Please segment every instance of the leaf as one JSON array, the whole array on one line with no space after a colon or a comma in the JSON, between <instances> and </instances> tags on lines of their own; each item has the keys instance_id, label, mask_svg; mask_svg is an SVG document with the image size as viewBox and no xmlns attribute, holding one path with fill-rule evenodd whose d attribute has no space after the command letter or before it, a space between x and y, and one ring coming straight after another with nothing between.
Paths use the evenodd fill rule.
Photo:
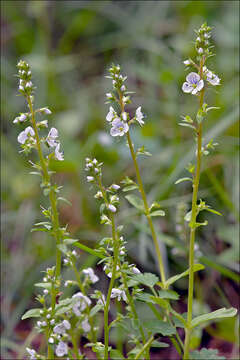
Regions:
<instances>
[{"instance_id":1,"label":"leaf","mask_svg":"<svg viewBox=\"0 0 240 360\"><path fill-rule=\"evenodd\" d=\"M110 358L114 360L125 359L125 358L121 352L119 350L115 349L111 349L110 352Z\"/></svg>"},{"instance_id":2,"label":"leaf","mask_svg":"<svg viewBox=\"0 0 240 360\"><path fill-rule=\"evenodd\" d=\"M136 185L130 185L128 186L127 186L123 188L123 192L132 191L130 190L138 189L138 186Z\"/></svg>"},{"instance_id":3,"label":"leaf","mask_svg":"<svg viewBox=\"0 0 240 360\"><path fill-rule=\"evenodd\" d=\"M189 269L180 274L174 276L170 278L165 282L165 286L168 287L176 281L183 277L188 275L189 273ZM193 271L196 272L196 271L203 270L205 268L204 265L200 264L194 264L193 269L194 267Z\"/></svg>"},{"instance_id":4,"label":"leaf","mask_svg":"<svg viewBox=\"0 0 240 360\"><path fill-rule=\"evenodd\" d=\"M169 308L169 304L167 300L162 299L159 297L151 296L151 298L154 302L155 303L159 305L161 307L165 309L168 309Z\"/></svg>"},{"instance_id":5,"label":"leaf","mask_svg":"<svg viewBox=\"0 0 240 360\"><path fill-rule=\"evenodd\" d=\"M179 125L184 127L188 127L196 131L196 128L192 125L188 123L179 123Z\"/></svg>"},{"instance_id":6,"label":"leaf","mask_svg":"<svg viewBox=\"0 0 240 360\"><path fill-rule=\"evenodd\" d=\"M218 350L214 349L208 349L204 348L199 351L197 351L197 350L190 353L190 359L193 360L225 360L227 359L223 356L218 356Z\"/></svg>"},{"instance_id":7,"label":"leaf","mask_svg":"<svg viewBox=\"0 0 240 360\"><path fill-rule=\"evenodd\" d=\"M169 344L167 343L161 342L157 342L159 341L155 340L151 343L151 347L157 348L168 347L169 347Z\"/></svg>"},{"instance_id":8,"label":"leaf","mask_svg":"<svg viewBox=\"0 0 240 360\"><path fill-rule=\"evenodd\" d=\"M21 319L23 320L34 317L40 317L40 313L41 309L40 308L36 308L34 309L28 310L22 317Z\"/></svg>"},{"instance_id":9,"label":"leaf","mask_svg":"<svg viewBox=\"0 0 240 360\"><path fill-rule=\"evenodd\" d=\"M214 321L217 319L218 319L236 316L237 310L238 309L234 308L225 309L227 308L222 308L207 314L201 315L197 317L192 320L191 325L193 328L204 322L209 321Z\"/></svg>"},{"instance_id":10,"label":"leaf","mask_svg":"<svg viewBox=\"0 0 240 360\"><path fill-rule=\"evenodd\" d=\"M153 320L149 320L143 324L148 329L154 333L159 333L164 336L167 336L172 335L176 333L176 329L171 325L161 320L155 319L151 319Z\"/></svg>"},{"instance_id":11,"label":"leaf","mask_svg":"<svg viewBox=\"0 0 240 360\"><path fill-rule=\"evenodd\" d=\"M131 206L132 205L139 210L140 210L144 212L144 205L143 200L136 196L137 195L130 194L132 195L128 195L124 197L130 202Z\"/></svg>"},{"instance_id":12,"label":"leaf","mask_svg":"<svg viewBox=\"0 0 240 360\"><path fill-rule=\"evenodd\" d=\"M173 315L173 320L176 328L177 327L183 328L187 327L187 313L182 313L181 315L171 308L171 312Z\"/></svg>"},{"instance_id":13,"label":"leaf","mask_svg":"<svg viewBox=\"0 0 240 360\"><path fill-rule=\"evenodd\" d=\"M40 287L46 289L50 291L52 287L52 284L48 282L45 282L41 283L37 283L33 284L37 287Z\"/></svg>"},{"instance_id":14,"label":"leaf","mask_svg":"<svg viewBox=\"0 0 240 360\"><path fill-rule=\"evenodd\" d=\"M91 310L89 314L90 317L92 317L101 310L103 309L103 305L97 304L91 309Z\"/></svg>"},{"instance_id":15,"label":"leaf","mask_svg":"<svg viewBox=\"0 0 240 360\"><path fill-rule=\"evenodd\" d=\"M188 222L191 220L192 211L190 211L185 215L184 220Z\"/></svg>"},{"instance_id":16,"label":"leaf","mask_svg":"<svg viewBox=\"0 0 240 360\"><path fill-rule=\"evenodd\" d=\"M223 215L219 212L215 210L208 207L207 207L202 210L204 210L208 211L217 215L221 216Z\"/></svg>"},{"instance_id":17,"label":"leaf","mask_svg":"<svg viewBox=\"0 0 240 360\"><path fill-rule=\"evenodd\" d=\"M165 216L165 211L161 210L157 210L155 211L154 211L151 213L150 214L151 217L156 216Z\"/></svg>"},{"instance_id":18,"label":"leaf","mask_svg":"<svg viewBox=\"0 0 240 360\"><path fill-rule=\"evenodd\" d=\"M59 200L64 202L71 206L72 206L72 203L70 201L63 197L58 197L57 199L59 202Z\"/></svg>"},{"instance_id":19,"label":"leaf","mask_svg":"<svg viewBox=\"0 0 240 360\"><path fill-rule=\"evenodd\" d=\"M146 151L144 146L140 147L142 148L137 149L136 154L136 156L141 155L152 156L152 154L150 152Z\"/></svg>"},{"instance_id":20,"label":"leaf","mask_svg":"<svg viewBox=\"0 0 240 360\"><path fill-rule=\"evenodd\" d=\"M179 294L176 292L172 290L161 290L158 292L158 296L163 299L165 299L178 300L179 298Z\"/></svg>"},{"instance_id":21,"label":"leaf","mask_svg":"<svg viewBox=\"0 0 240 360\"><path fill-rule=\"evenodd\" d=\"M77 242L78 240L79 239L74 239L66 238L68 239L64 239L63 242L65 245L71 245Z\"/></svg>"},{"instance_id":22,"label":"leaf","mask_svg":"<svg viewBox=\"0 0 240 360\"><path fill-rule=\"evenodd\" d=\"M192 178L188 177L183 177L185 178L181 178L176 181L175 184L178 184L185 181L191 181L192 183Z\"/></svg>"},{"instance_id":23,"label":"leaf","mask_svg":"<svg viewBox=\"0 0 240 360\"><path fill-rule=\"evenodd\" d=\"M91 254L102 259L105 259L105 257L100 251L96 250L90 248L85 245L84 245L79 242L75 242L74 244L73 242L73 245L81 249L82 250Z\"/></svg>"},{"instance_id":24,"label":"leaf","mask_svg":"<svg viewBox=\"0 0 240 360\"><path fill-rule=\"evenodd\" d=\"M140 293L135 295L136 299L136 300L148 303L155 303L153 299L152 300L152 295L149 293Z\"/></svg>"},{"instance_id":25,"label":"leaf","mask_svg":"<svg viewBox=\"0 0 240 360\"><path fill-rule=\"evenodd\" d=\"M145 273L143 274L139 274L132 276L133 280L137 280L140 283L145 285L149 287L153 287L159 280L159 279L155 274L149 273Z\"/></svg>"}]
</instances>

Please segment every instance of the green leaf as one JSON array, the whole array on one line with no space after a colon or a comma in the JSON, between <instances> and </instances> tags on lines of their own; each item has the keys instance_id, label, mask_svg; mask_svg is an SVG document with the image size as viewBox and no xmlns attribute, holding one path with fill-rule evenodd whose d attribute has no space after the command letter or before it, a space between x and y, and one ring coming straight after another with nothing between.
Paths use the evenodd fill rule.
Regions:
<instances>
[{"instance_id":1,"label":"green leaf","mask_svg":"<svg viewBox=\"0 0 240 360\"><path fill-rule=\"evenodd\" d=\"M68 239L64 239L63 242L65 245L71 245L77 242L78 240L79 239L74 239L66 238Z\"/></svg>"},{"instance_id":2,"label":"green leaf","mask_svg":"<svg viewBox=\"0 0 240 360\"><path fill-rule=\"evenodd\" d=\"M153 299L152 300L152 295L149 293L139 293L135 295L136 300L137 300L148 303L155 303Z\"/></svg>"},{"instance_id":3,"label":"green leaf","mask_svg":"<svg viewBox=\"0 0 240 360\"><path fill-rule=\"evenodd\" d=\"M148 329L154 333L159 333L164 336L167 336L172 335L176 333L176 329L171 325L163 321L156 319L151 319L153 320L149 320L143 324Z\"/></svg>"},{"instance_id":4,"label":"green leaf","mask_svg":"<svg viewBox=\"0 0 240 360\"><path fill-rule=\"evenodd\" d=\"M161 210L157 210L150 213L150 215L151 217L156 216L165 216L165 211Z\"/></svg>"},{"instance_id":5,"label":"green leaf","mask_svg":"<svg viewBox=\"0 0 240 360\"><path fill-rule=\"evenodd\" d=\"M176 281L183 277L187 276L189 273L189 269L180 274L174 276L170 278L165 282L165 286L168 287ZM201 270L203 270L205 268L204 265L200 264L194 264L193 268L194 272Z\"/></svg>"},{"instance_id":6,"label":"green leaf","mask_svg":"<svg viewBox=\"0 0 240 360\"><path fill-rule=\"evenodd\" d=\"M133 280L137 280L140 283L145 285L149 287L153 287L159 280L159 279L155 274L149 273L145 273L143 274L139 274L132 276Z\"/></svg>"},{"instance_id":7,"label":"green leaf","mask_svg":"<svg viewBox=\"0 0 240 360\"><path fill-rule=\"evenodd\" d=\"M190 353L190 359L193 360L225 360L227 359L223 356L218 356L218 350L214 349L208 349L204 348L199 351L197 351L197 350Z\"/></svg>"},{"instance_id":8,"label":"green leaf","mask_svg":"<svg viewBox=\"0 0 240 360\"><path fill-rule=\"evenodd\" d=\"M165 299L178 300L179 298L179 294L176 292L172 290L161 290L158 292L158 296L163 299Z\"/></svg>"},{"instance_id":9,"label":"green leaf","mask_svg":"<svg viewBox=\"0 0 240 360\"><path fill-rule=\"evenodd\" d=\"M184 127L188 127L194 130L195 132L196 130L196 128L192 125L188 123L179 123L179 125Z\"/></svg>"},{"instance_id":10,"label":"green leaf","mask_svg":"<svg viewBox=\"0 0 240 360\"><path fill-rule=\"evenodd\" d=\"M225 309L227 308L222 308L207 314L201 315L197 317L192 320L191 325L193 328L204 322L209 321L214 321L217 319L232 317L236 315L238 309L234 308Z\"/></svg>"},{"instance_id":11,"label":"green leaf","mask_svg":"<svg viewBox=\"0 0 240 360\"><path fill-rule=\"evenodd\" d=\"M153 303L157 304L161 307L165 309L168 309L169 308L169 304L167 300L162 299L159 297L151 296L151 299L155 302Z\"/></svg>"},{"instance_id":12,"label":"green leaf","mask_svg":"<svg viewBox=\"0 0 240 360\"><path fill-rule=\"evenodd\" d=\"M92 317L101 310L103 309L103 305L97 304L91 309L89 316Z\"/></svg>"},{"instance_id":13,"label":"green leaf","mask_svg":"<svg viewBox=\"0 0 240 360\"><path fill-rule=\"evenodd\" d=\"M204 210L208 211L217 215L221 216L223 215L219 212L215 210L208 207L207 207L202 210Z\"/></svg>"},{"instance_id":14,"label":"green leaf","mask_svg":"<svg viewBox=\"0 0 240 360\"><path fill-rule=\"evenodd\" d=\"M168 347L169 347L169 344L167 343L161 342L157 342L159 341L155 340L151 343L151 347L157 348Z\"/></svg>"},{"instance_id":15,"label":"green leaf","mask_svg":"<svg viewBox=\"0 0 240 360\"><path fill-rule=\"evenodd\" d=\"M128 186L127 186L123 188L123 192L132 191L130 190L138 189L138 186L136 185L130 185Z\"/></svg>"},{"instance_id":16,"label":"green leaf","mask_svg":"<svg viewBox=\"0 0 240 360\"><path fill-rule=\"evenodd\" d=\"M185 215L184 219L185 221L190 222L192 213L192 211L190 211Z\"/></svg>"},{"instance_id":17,"label":"green leaf","mask_svg":"<svg viewBox=\"0 0 240 360\"><path fill-rule=\"evenodd\" d=\"M58 201L62 201L66 203L71 206L72 206L72 203L70 201L63 197L58 197L57 199Z\"/></svg>"},{"instance_id":18,"label":"green leaf","mask_svg":"<svg viewBox=\"0 0 240 360\"><path fill-rule=\"evenodd\" d=\"M175 184L178 184L185 181L191 181L192 183L192 178L188 177L183 177L185 178L181 178L176 181Z\"/></svg>"},{"instance_id":19,"label":"green leaf","mask_svg":"<svg viewBox=\"0 0 240 360\"><path fill-rule=\"evenodd\" d=\"M46 289L50 291L52 286L52 284L48 282L45 282L41 283L37 283L33 284L37 287L40 287Z\"/></svg>"},{"instance_id":20,"label":"green leaf","mask_svg":"<svg viewBox=\"0 0 240 360\"><path fill-rule=\"evenodd\" d=\"M85 245L84 245L79 242L75 242L74 244L73 242L73 245L81 249L82 250L91 254L102 259L105 259L105 257L100 251L96 250L90 248Z\"/></svg>"},{"instance_id":21,"label":"green leaf","mask_svg":"<svg viewBox=\"0 0 240 360\"><path fill-rule=\"evenodd\" d=\"M130 203L132 205L139 210L143 211L144 213L144 205L143 200L138 197L138 196L132 194L130 195L125 196L125 197Z\"/></svg>"},{"instance_id":22,"label":"green leaf","mask_svg":"<svg viewBox=\"0 0 240 360\"><path fill-rule=\"evenodd\" d=\"M40 313L41 309L40 308L36 308L34 309L28 310L22 317L21 319L24 320L28 318L36 317L40 317Z\"/></svg>"},{"instance_id":23,"label":"green leaf","mask_svg":"<svg viewBox=\"0 0 240 360\"><path fill-rule=\"evenodd\" d=\"M119 350L115 349L111 349L110 352L110 358L114 360L125 359L125 358L121 352Z\"/></svg>"}]
</instances>

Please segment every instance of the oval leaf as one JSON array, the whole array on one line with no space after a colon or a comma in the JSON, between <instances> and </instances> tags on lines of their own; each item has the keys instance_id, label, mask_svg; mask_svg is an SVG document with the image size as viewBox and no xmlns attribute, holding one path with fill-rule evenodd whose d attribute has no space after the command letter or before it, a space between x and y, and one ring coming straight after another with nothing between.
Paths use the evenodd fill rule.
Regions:
<instances>
[{"instance_id":1,"label":"oval leaf","mask_svg":"<svg viewBox=\"0 0 240 360\"><path fill-rule=\"evenodd\" d=\"M22 317L21 319L24 320L28 318L36 317L40 317L40 313L41 309L39 308L35 308L37 309L32 309L27 311Z\"/></svg>"},{"instance_id":2,"label":"oval leaf","mask_svg":"<svg viewBox=\"0 0 240 360\"><path fill-rule=\"evenodd\" d=\"M209 321L214 321L217 319L232 317L236 315L237 311L237 309L233 308L225 309L227 308L222 308L207 314L201 315L197 317L192 320L191 325L193 328L204 322Z\"/></svg>"},{"instance_id":3,"label":"oval leaf","mask_svg":"<svg viewBox=\"0 0 240 360\"><path fill-rule=\"evenodd\" d=\"M142 199L137 196L133 194L129 195L126 195L125 197L130 203L132 205L139 210L144 211L144 204Z\"/></svg>"}]
</instances>

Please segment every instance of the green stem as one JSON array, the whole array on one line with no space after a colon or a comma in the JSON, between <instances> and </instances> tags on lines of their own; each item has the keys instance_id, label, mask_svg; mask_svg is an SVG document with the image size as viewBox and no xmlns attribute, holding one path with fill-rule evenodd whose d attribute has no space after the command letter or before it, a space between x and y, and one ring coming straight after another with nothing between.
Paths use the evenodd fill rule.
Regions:
<instances>
[{"instance_id":1,"label":"green stem","mask_svg":"<svg viewBox=\"0 0 240 360\"><path fill-rule=\"evenodd\" d=\"M189 274L188 297L188 306L187 323L187 327L185 330L184 357L182 358L185 360L189 359L189 350L192 328L191 330L192 312L193 301L194 279L194 248L196 227L197 207L197 203L198 191L200 179L201 164L202 148L202 122L198 124L197 133L197 150L196 169L193 181L193 187L192 204L191 211L192 209L190 224L191 228L190 235L189 262ZM204 88L200 94L200 110L203 106L204 92ZM202 71L204 63L204 59L202 59L200 63L200 76L202 79Z\"/></svg>"},{"instance_id":2,"label":"green stem","mask_svg":"<svg viewBox=\"0 0 240 360\"><path fill-rule=\"evenodd\" d=\"M119 245L119 241L118 243L116 234L115 225L114 216L115 215L111 214L112 230L112 235L114 246L114 259L113 266L112 275L109 286L106 302L104 309L104 342L105 348L104 359L107 360L108 358L109 335L109 327L108 323L109 309L110 302L112 290L113 289L116 275L116 271L118 259Z\"/></svg>"},{"instance_id":3,"label":"green stem","mask_svg":"<svg viewBox=\"0 0 240 360\"><path fill-rule=\"evenodd\" d=\"M142 354L149 348L154 339L154 336L151 336L149 340L148 340L140 351L136 356L134 359L135 360L139 359Z\"/></svg>"},{"instance_id":4,"label":"green stem","mask_svg":"<svg viewBox=\"0 0 240 360\"><path fill-rule=\"evenodd\" d=\"M57 281L60 276L61 270L61 252L58 248L57 245L61 243L61 237L59 231L59 217L57 209L57 204L56 193L52 188L50 182L50 177L46 163L42 152L41 143L36 122L34 109L33 108L32 98L28 95L27 100L32 119L31 120L35 135L36 140L36 144L42 171L42 175L44 184L50 186L49 198L52 210L52 219L54 234L56 241L56 263L55 276ZM51 300L52 312L53 314L56 304L56 296L59 291L57 288L51 290ZM52 348L48 344L48 357L49 359L53 358Z\"/></svg>"},{"instance_id":5,"label":"green stem","mask_svg":"<svg viewBox=\"0 0 240 360\"><path fill-rule=\"evenodd\" d=\"M155 247L158 260L159 268L162 282L164 288L165 281L166 281L164 268L163 261L158 241L156 233L153 224L149 211L148 203L147 202L147 198L144 189L140 173L137 161L136 156L131 139L130 134L128 131L127 135L127 139L130 150L134 165L140 193L144 204L145 212L151 232Z\"/></svg>"}]
</instances>

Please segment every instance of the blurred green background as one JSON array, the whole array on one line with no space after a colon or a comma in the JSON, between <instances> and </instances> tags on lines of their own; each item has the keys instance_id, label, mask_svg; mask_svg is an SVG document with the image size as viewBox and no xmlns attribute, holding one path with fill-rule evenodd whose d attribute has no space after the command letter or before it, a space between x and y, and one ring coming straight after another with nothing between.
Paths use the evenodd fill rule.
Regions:
<instances>
[{"instance_id":1,"label":"blurred green background","mask_svg":"<svg viewBox=\"0 0 240 360\"><path fill-rule=\"evenodd\" d=\"M72 202L71 207L63 203L60 209L62 223L68 223L73 236L93 248L106 231L99 223L99 213L92 191L86 183L84 171L84 158L93 155L104 162L104 179L107 184L120 182L124 175L134 176L134 170L124 141L110 138L105 119L109 106L105 105L105 93L111 89L111 82L104 77L112 62L121 64L122 72L128 76L128 88L136 93L128 110L132 112L140 105L147 116L144 128L136 127L132 134L135 145L144 145L154 155L149 158L141 157L139 161L149 200L159 200L166 212L166 217L155 220L169 276L187 269L186 225L181 227L181 211L190 209L191 187L188 183L174 184L177 179L187 174L185 168L194 156L194 142L191 131L178 125L181 115L193 115L197 109L197 102L195 98L182 93L181 86L186 74L182 61L194 54L193 48L194 32L205 20L213 29L213 40L216 56L209 60L208 67L219 75L223 86L207 90L206 103L222 108L210 114L204 126L205 142L212 138L220 144L212 154L204 158L199 196L224 215L219 217L209 213L204 213L204 219L208 219L209 225L198 232L199 249L196 254L201 262L206 265L206 270L197 280L199 284L195 306L195 313L224 306L238 306L239 234L238 230L239 208L239 126L238 122L239 72L239 1L12 1L1 1L1 98L2 204L2 353L4 359L11 359L15 353L22 359L25 345L34 337L31 322L23 324L19 320L23 312L34 304L34 283L43 275L39 273L54 261L54 242L40 233L30 233L33 223L41 219L40 204L46 204L46 200L41 194L38 178L28 174L30 170L27 158L20 154L16 139L19 129L11 123L20 111L27 111L22 97L17 97L16 65L20 58L27 60L32 68L34 85L37 86L35 106L49 106L53 113L49 118L50 125L58 127L65 154L65 161L54 164L58 182L64 186L62 194ZM122 196L122 210L119 215L119 222L124 224L130 259L143 271L157 272L152 242L145 230L144 219L140 219ZM206 346L218 347L228 358L234 358L237 347L232 345L237 338L235 319L231 319L209 328L204 332L196 335L196 347L201 343ZM186 311L187 279L178 282L178 291L183 295L179 309ZM96 263L96 259L82 253L81 266Z\"/></svg>"}]
</instances>

